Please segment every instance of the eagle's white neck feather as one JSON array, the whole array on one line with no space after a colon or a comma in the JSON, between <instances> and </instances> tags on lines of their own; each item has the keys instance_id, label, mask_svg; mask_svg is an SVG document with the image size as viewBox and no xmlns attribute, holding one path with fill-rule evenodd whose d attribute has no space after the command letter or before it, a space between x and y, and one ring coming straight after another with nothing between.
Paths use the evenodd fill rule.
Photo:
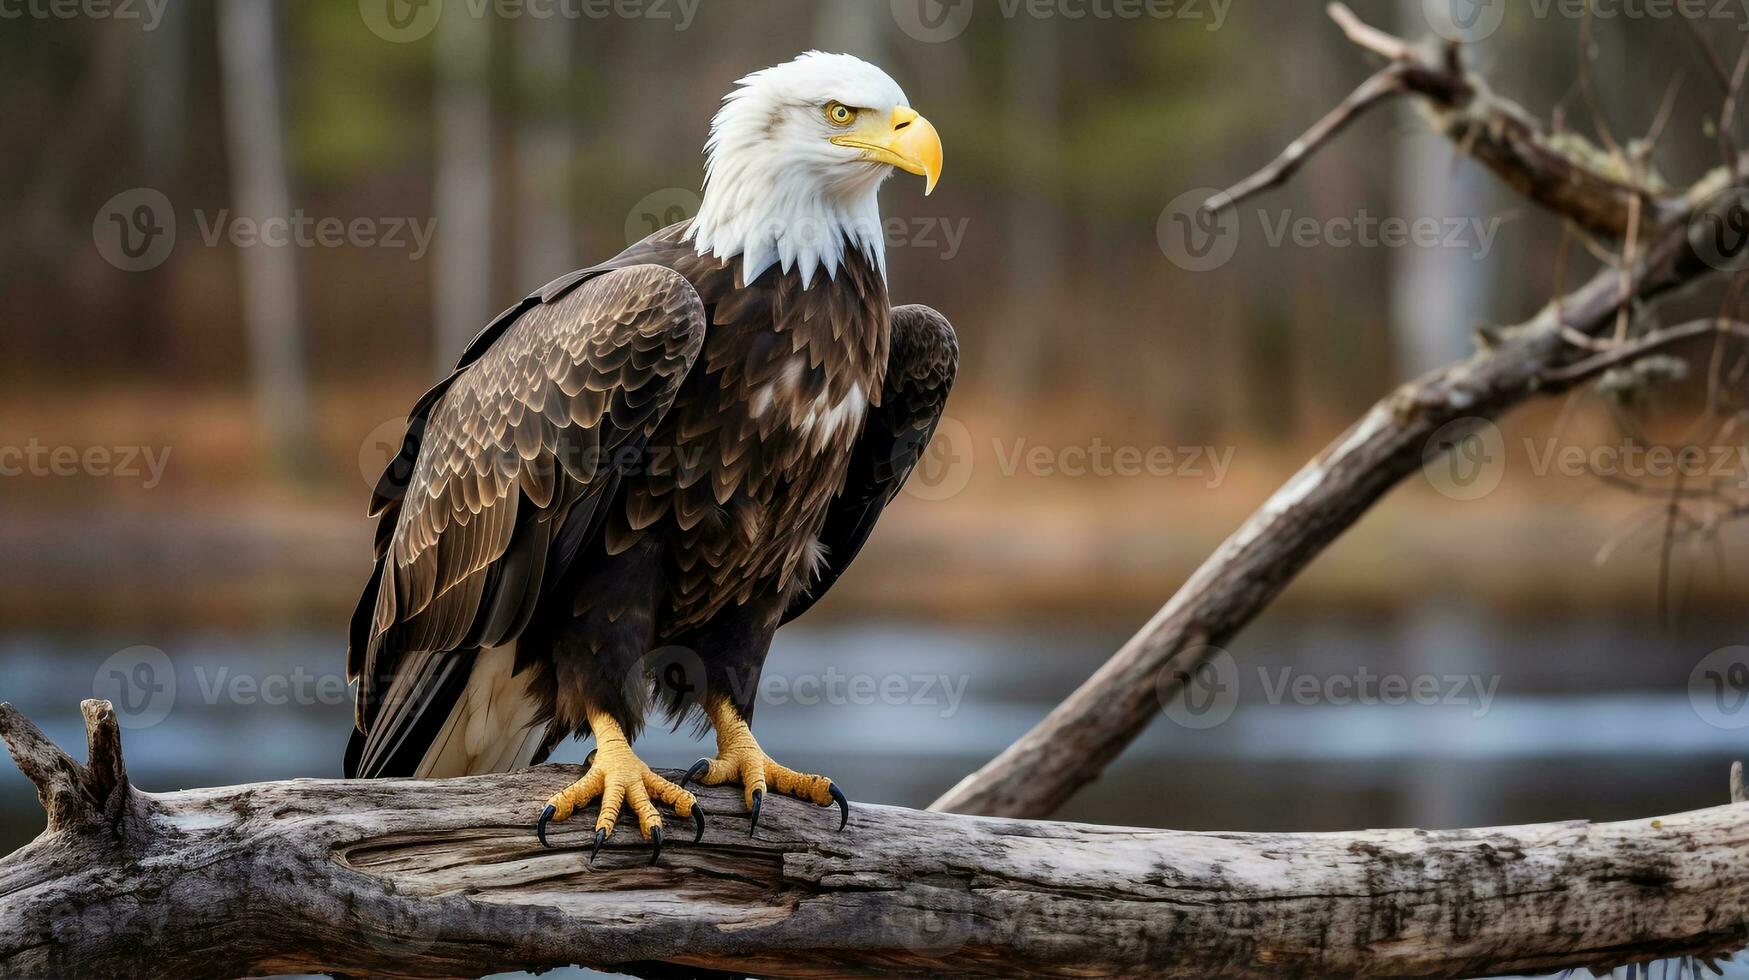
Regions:
<instances>
[{"instance_id":1,"label":"eagle's white neck feather","mask_svg":"<svg viewBox=\"0 0 1749 980\"><path fill-rule=\"evenodd\" d=\"M851 158L844 149L831 143L821 112L826 101L889 109L905 102L903 93L884 72L854 57L810 52L793 61L742 78L714 117L706 149L706 176L701 210L686 233L699 252L727 261L740 257L743 283L751 283L772 266L799 272L805 289L819 272L833 280L850 249L859 249L884 278L886 270L878 188L893 170L888 165Z\"/></svg>"}]
</instances>

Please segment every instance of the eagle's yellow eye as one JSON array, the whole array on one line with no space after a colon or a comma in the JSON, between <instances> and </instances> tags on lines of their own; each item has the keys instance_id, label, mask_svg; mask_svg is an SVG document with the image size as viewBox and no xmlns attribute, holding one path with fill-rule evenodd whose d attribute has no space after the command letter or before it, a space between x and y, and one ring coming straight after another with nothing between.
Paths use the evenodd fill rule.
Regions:
<instances>
[{"instance_id":1,"label":"eagle's yellow eye","mask_svg":"<svg viewBox=\"0 0 1749 980\"><path fill-rule=\"evenodd\" d=\"M827 104L825 111L828 121L837 126L847 126L856 118L856 111L838 102L832 102Z\"/></svg>"}]
</instances>

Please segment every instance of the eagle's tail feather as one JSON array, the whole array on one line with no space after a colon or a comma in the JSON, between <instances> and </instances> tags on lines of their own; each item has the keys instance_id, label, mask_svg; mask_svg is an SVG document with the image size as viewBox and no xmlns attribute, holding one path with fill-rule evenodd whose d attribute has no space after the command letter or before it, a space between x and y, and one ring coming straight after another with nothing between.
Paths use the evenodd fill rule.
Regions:
<instances>
[{"instance_id":1,"label":"eagle's tail feather","mask_svg":"<svg viewBox=\"0 0 1749 980\"><path fill-rule=\"evenodd\" d=\"M530 672L515 674L515 643L481 650L476 658L465 687L413 773L417 778L448 777L510 771L528 766L545 737L547 725L539 720L538 704L529 691Z\"/></svg>"}]
</instances>

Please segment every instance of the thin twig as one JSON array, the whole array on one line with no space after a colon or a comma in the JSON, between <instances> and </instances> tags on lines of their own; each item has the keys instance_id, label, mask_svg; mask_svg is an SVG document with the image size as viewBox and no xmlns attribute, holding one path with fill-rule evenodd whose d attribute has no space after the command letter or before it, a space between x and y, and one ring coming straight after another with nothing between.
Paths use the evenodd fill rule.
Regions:
<instances>
[{"instance_id":1,"label":"thin twig","mask_svg":"<svg viewBox=\"0 0 1749 980\"><path fill-rule=\"evenodd\" d=\"M1649 507L1609 535L1594 555L1592 562L1594 567L1603 567L1613 558L1615 552L1660 515L1661 511L1658 507Z\"/></svg>"},{"instance_id":2,"label":"thin twig","mask_svg":"<svg viewBox=\"0 0 1749 980\"><path fill-rule=\"evenodd\" d=\"M1592 35L1593 7L1587 2L1580 26L1581 57L1579 64L1579 74L1580 88L1597 133L1612 157L1620 164L1626 164L1626 155L1616 141L1606 121L1592 85L1591 74L1591 63L1594 47Z\"/></svg>"},{"instance_id":3,"label":"thin twig","mask_svg":"<svg viewBox=\"0 0 1749 980\"><path fill-rule=\"evenodd\" d=\"M1614 350L1619 346L1619 342L1598 339L1575 329L1563 323L1560 328L1561 337L1575 347L1595 352L1608 352Z\"/></svg>"},{"instance_id":4,"label":"thin twig","mask_svg":"<svg viewBox=\"0 0 1749 980\"><path fill-rule=\"evenodd\" d=\"M1684 76L1679 74L1667 88L1665 97L1656 114L1645 138L1637 147L1634 157L1634 172L1639 183L1643 184L1648 181L1647 165L1658 142L1672 115L1677 96L1683 86Z\"/></svg>"},{"instance_id":5,"label":"thin twig","mask_svg":"<svg viewBox=\"0 0 1749 980\"><path fill-rule=\"evenodd\" d=\"M1686 474L1684 467L1678 467L1675 477L1675 483L1666 505L1664 531L1659 554L1657 596L1658 620L1665 629L1671 628L1673 622L1670 616L1670 581L1672 560L1676 537L1676 524L1682 515L1681 500Z\"/></svg>"},{"instance_id":6,"label":"thin twig","mask_svg":"<svg viewBox=\"0 0 1749 980\"><path fill-rule=\"evenodd\" d=\"M1205 207L1217 211L1224 207L1235 205L1256 194L1280 185L1296 173L1308 158L1363 113L1381 101L1404 91L1404 68L1394 63L1369 77L1334 109L1319 120L1300 137L1289 144L1275 160L1259 171L1206 202Z\"/></svg>"},{"instance_id":7,"label":"thin twig","mask_svg":"<svg viewBox=\"0 0 1749 980\"><path fill-rule=\"evenodd\" d=\"M1618 298L1620 305L1617 316L1615 338L1618 343L1625 342L1628 336L1628 328L1631 309L1632 275L1630 270L1634 267L1636 259L1636 248L1640 221L1641 199L1637 193L1629 199L1629 218L1623 250Z\"/></svg>"},{"instance_id":8,"label":"thin twig","mask_svg":"<svg viewBox=\"0 0 1749 980\"><path fill-rule=\"evenodd\" d=\"M1545 382L1561 388L1593 377L1621 364L1640 358L1669 346L1713 333L1749 338L1749 324L1734 321L1700 320L1651 332L1629 343L1619 344L1600 354L1565 366L1544 372L1540 378Z\"/></svg>"},{"instance_id":9,"label":"thin twig","mask_svg":"<svg viewBox=\"0 0 1749 980\"><path fill-rule=\"evenodd\" d=\"M1670 486L1645 484L1620 474L1593 468L1589 475L1611 488L1635 496L1665 500L1671 491ZM1680 494L1684 500L1691 502L1722 501L1735 505L1735 501L1711 488L1705 489L1683 488Z\"/></svg>"},{"instance_id":10,"label":"thin twig","mask_svg":"<svg viewBox=\"0 0 1749 980\"><path fill-rule=\"evenodd\" d=\"M1682 20L1702 52L1704 58L1722 93L1729 92L1731 86L1729 74L1709 41L1693 19L1682 15Z\"/></svg>"},{"instance_id":11,"label":"thin twig","mask_svg":"<svg viewBox=\"0 0 1749 980\"><path fill-rule=\"evenodd\" d=\"M1733 70L1721 109L1717 127L1721 150L1725 156L1726 166L1730 169L1732 186L1739 184L1740 173L1734 133L1736 104L1743 87L1746 72L1749 68L1749 40L1746 40Z\"/></svg>"},{"instance_id":12,"label":"thin twig","mask_svg":"<svg viewBox=\"0 0 1749 980\"><path fill-rule=\"evenodd\" d=\"M1326 9L1327 14L1343 31L1350 41L1366 49L1398 62L1416 59L1415 49L1408 41L1389 34L1362 21L1342 2L1329 3Z\"/></svg>"}]
</instances>

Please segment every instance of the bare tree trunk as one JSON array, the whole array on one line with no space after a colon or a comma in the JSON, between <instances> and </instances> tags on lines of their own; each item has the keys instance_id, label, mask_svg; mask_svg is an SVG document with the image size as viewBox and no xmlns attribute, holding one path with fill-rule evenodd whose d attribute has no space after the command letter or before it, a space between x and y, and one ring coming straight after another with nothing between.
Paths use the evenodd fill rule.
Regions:
<instances>
[{"instance_id":1,"label":"bare tree trunk","mask_svg":"<svg viewBox=\"0 0 1749 980\"><path fill-rule=\"evenodd\" d=\"M183 159L188 128L188 97L189 37L194 11L185 6L167 7L156 29L149 34L141 34L136 43L137 54L131 83L135 136L146 172L154 182L168 182L179 172Z\"/></svg>"},{"instance_id":2,"label":"bare tree trunk","mask_svg":"<svg viewBox=\"0 0 1749 980\"><path fill-rule=\"evenodd\" d=\"M891 13L879 5L860 0L836 0L815 5L814 44L822 50L850 53L878 63L882 60L885 29L892 23Z\"/></svg>"},{"instance_id":3,"label":"bare tree trunk","mask_svg":"<svg viewBox=\"0 0 1749 980\"><path fill-rule=\"evenodd\" d=\"M433 353L438 374L448 374L469 339L486 325L492 314L492 137L488 80L491 6L477 18L465 4L457 4L439 21L436 31L437 63L440 77L436 108L437 156L434 195L436 231L434 278L436 336Z\"/></svg>"},{"instance_id":4,"label":"bare tree trunk","mask_svg":"<svg viewBox=\"0 0 1749 980\"><path fill-rule=\"evenodd\" d=\"M226 0L218 6L220 52L225 88L224 102L232 193L238 213L258 221L292 218L292 210L284 151L276 15L272 0ZM265 435L272 459L301 453L307 444L310 409L305 384L295 246L260 243L239 249L242 303L259 431Z\"/></svg>"},{"instance_id":5,"label":"bare tree trunk","mask_svg":"<svg viewBox=\"0 0 1749 980\"><path fill-rule=\"evenodd\" d=\"M578 267L571 203L570 173L574 144L567 90L572 70L575 18L563 17L547 19L525 16L516 21L517 67L522 99L517 122L516 161L515 292L525 292Z\"/></svg>"},{"instance_id":6,"label":"bare tree trunk","mask_svg":"<svg viewBox=\"0 0 1749 980\"><path fill-rule=\"evenodd\" d=\"M1472 347L1471 331L1487 322L1484 301L1490 294L1495 266L1473 252L1443 248L1399 248L1390 251L1390 323L1400 377L1417 377L1466 356ZM1437 218L1474 217L1479 220L1488 215L1486 177L1438 134L1424 131L1407 134L1394 145L1394 213L1405 217L1428 216ZM1425 27L1425 14L1420 5L1399 5L1396 17L1409 36ZM1413 124L1414 106L1399 107L1405 127Z\"/></svg>"},{"instance_id":7,"label":"bare tree trunk","mask_svg":"<svg viewBox=\"0 0 1749 980\"><path fill-rule=\"evenodd\" d=\"M1021 392L1036 393L1045 361L1049 336L1058 321L1051 315L1052 305L1061 301L1064 226L1055 189L1061 178L1056 149L1060 142L1061 50L1057 25L1033 17L1012 18L1003 26L1008 99L1002 107L1005 116L1006 160L1012 174L1005 241L1006 293L1012 299L1005 312L1001 343L994 345L994 390L1013 394L1015 410L1037 410Z\"/></svg>"},{"instance_id":8,"label":"bare tree trunk","mask_svg":"<svg viewBox=\"0 0 1749 980\"><path fill-rule=\"evenodd\" d=\"M213 977L304 972L446 977L577 963L640 973L706 968L777 977L903 974L1184 977L1462 976L1594 967L1681 954L1710 956L1741 946L1749 908L1749 807L1730 806L1617 824L1564 823L1470 831L1372 831L1338 834L1209 834L965 817L861 805L843 833L821 810L781 798L767 801L757 837L747 837L737 789L718 787L700 794L714 816L700 845L671 844L654 867L632 828L622 828L593 871L584 864L591 816L580 813L542 850L527 823L537 802L581 774L567 765L456 780L301 780L150 795L130 787L109 703L85 701L90 761L76 764L10 706L0 706L0 736L37 788L50 820L44 835L0 862L0 972L10 975Z\"/></svg>"}]
</instances>

